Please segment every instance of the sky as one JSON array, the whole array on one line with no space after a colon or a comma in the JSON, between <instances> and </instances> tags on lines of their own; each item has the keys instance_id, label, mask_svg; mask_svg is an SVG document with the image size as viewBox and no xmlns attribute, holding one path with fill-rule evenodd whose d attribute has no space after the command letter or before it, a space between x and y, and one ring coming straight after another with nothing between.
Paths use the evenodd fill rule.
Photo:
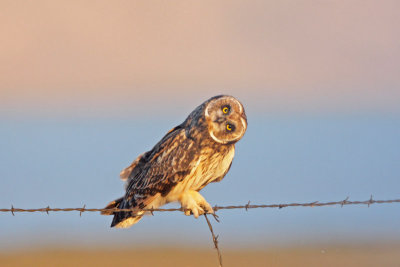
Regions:
<instances>
[{"instance_id":1,"label":"sky","mask_svg":"<svg viewBox=\"0 0 400 267\"><path fill-rule=\"evenodd\" d=\"M368 200L372 194L376 200L399 199L400 118L385 116L309 117L256 117L252 115L246 135L236 144L236 153L231 169L223 181L206 186L201 193L211 205L244 205L250 201L254 204L273 204L297 202L314 202L341 201L347 197L351 200ZM174 118L161 120L91 119L71 120L41 119L1 121L0 134L0 208L39 208L43 207L64 208L78 207L103 208L109 202L124 195L124 184L119 178L119 172L131 163L135 157L151 148L174 123ZM220 223L212 222L222 247L262 247L322 244L400 242L400 222L399 204L381 204L383 205L361 206L267 209L241 210L219 210ZM51 245L92 246L169 246L173 245L210 247L211 242L207 226L204 218L195 219L178 212L158 213L146 217L129 229L110 229L112 217L86 212L80 217L78 212L55 212L48 215L44 213L0 213L0 249ZM180 207L177 203L166 207Z\"/></svg>"},{"instance_id":2,"label":"sky","mask_svg":"<svg viewBox=\"0 0 400 267\"><path fill-rule=\"evenodd\" d=\"M201 192L212 205L275 203L349 200L386 199L399 198L400 118L400 22L398 1L306 1L99 1L4 1L0 2L0 184L0 207L36 208L41 207L86 207L101 208L125 192L117 174L137 156L152 147L169 129L182 122L194 108L210 97L222 93L234 95L244 104L249 123L246 135L238 144L232 169L222 182L208 186ZM222 246L265 246L312 243L400 241L398 205L392 204L367 207L294 208L277 210L220 211L221 224L213 223ZM0 214L0 248L41 244L127 244L131 246L173 244L210 246L209 233L204 221L186 217L178 213L159 214L144 219L127 231L108 229L112 218L91 213L75 214L54 213L50 214Z\"/></svg>"},{"instance_id":3,"label":"sky","mask_svg":"<svg viewBox=\"0 0 400 267\"><path fill-rule=\"evenodd\" d=\"M234 95L258 111L267 113L330 112L399 112L400 95L398 71L400 67L400 19L397 12L400 7L399 1L373 1L367 0L333 1L148 1L82 1L5 1L0 2L3 11L0 20L0 111L5 116L23 117L27 115L34 116L101 117L140 116L137 112L146 110L148 114L169 113L179 114L180 110L193 107L213 95L225 93Z\"/></svg>"}]
</instances>

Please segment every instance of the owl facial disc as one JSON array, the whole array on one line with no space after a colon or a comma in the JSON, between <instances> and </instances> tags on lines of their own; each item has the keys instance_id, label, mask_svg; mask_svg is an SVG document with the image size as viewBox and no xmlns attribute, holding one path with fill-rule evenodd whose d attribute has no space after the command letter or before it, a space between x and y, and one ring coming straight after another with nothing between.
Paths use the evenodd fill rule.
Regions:
<instances>
[{"instance_id":1,"label":"owl facial disc","mask_svg":"<svg viewBox=\"0 0 400 267\"><path fill-rule=\"evenodd\" d=\"M204 113L207 123L210 136L215 142L223 144L233 143L236 142L242 138L247 128L247 118L242 104L235 98L231 96L224 95L218 96L211 99L209 101L206 105Z\"/></svg>"}]
</instances>

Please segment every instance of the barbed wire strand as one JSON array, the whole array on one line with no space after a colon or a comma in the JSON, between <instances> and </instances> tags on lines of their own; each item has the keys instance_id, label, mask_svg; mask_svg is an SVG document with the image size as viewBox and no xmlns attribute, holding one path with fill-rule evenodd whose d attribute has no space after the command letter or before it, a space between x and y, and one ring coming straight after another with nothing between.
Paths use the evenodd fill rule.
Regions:
<instances>
[{"instance_id":1,"label":"barbed wire strand","mask_svg":"<svg viewBox=\"0 0 400 267\"><path fill-rule=\"evenodd\" d=\"M293 203L271 204L250 204L250 200L246 205L237 205L221 206L215 205L213 208L214 211L234 209L245 209L246 211L250 209L265 208L278 208L280 209L288 207L312 207L333 206L360 205L366 205L369 207L370 205L377 204L400 203L400 199L382 200L374 200L371 195L370 199L363 201L349 201L349 196L345 199L340 201L322 202L317 201L304 203ZM83 212L105 212L110 213L135 211L132 209L125 209L113 208L109 209L101 208L86 208L86 205L80 208L50 208L50 206L43 208L33 208L29 209L15 208L12 204L10 209L4 208L0 209L0 212L9 212L13 214L21 212L43 212L49 214L49 212L63 212L78 211L81 217ZM157 209L144 209L141 211L152 212L166 212L179 211L183 212L186 210L182 208L173 208L163 209L159 208Z\"/></svg>"},{"instance_id":2,"label":"barbed wire strand","mask_svg":"<svg viewBox=\"0 0 400 267\"><path fill-rule=\"evenodd\" d=\"M212 225L211 224L207 216L207 214L204 214L204 216L208 225L210 231L212 236L212 241L213 239L214 246L217 251L219 263L219 267L222 267L222 255L219 249L218 244L218 239L219 235L215 236Z\"/></svg>"},{"instance_id":3,"label":"barbed wire strand","mask_svg":"<svg viewBox=\"0 0 400 267\"><path fill-rule=\"evenodd\" d=\"M248 203L244 205L215 206L213 207L214 213L212 214L217 222L219 222L218 217L215 212L219 210L244 209L247 211L250 209L265 208L276 208L280 209L288 207L314 207L333 206L360 205L366 205L369 207L374 204L379 204L400 203L400 199L380 200L374 200L372 196L369 199L364 201L349 201L349 197L346 198L340 201L320 202L318 201L302 203L293 203L271 204L260 204L256 205ZM86 204L81 208L50 208L50 206L43 208L35 208L29 209L15 208L12 204L10 209L4 208L0 209L0 212L9 212L15 217L15 213L24 212L32 213L33 212L41 212L49 214L49 212L57 212L61 211L63 212L78 211L81 217L83 212L105 212L111 214L117 212L124 212L135 211L132 209L124 209L114 208L110 209L100 208L86 208ZM211 224L206 214L204 214L207 223L212 236L213 242L218 254L219 266L222 267L222 256L218 244L218 236L215 235ZM163 209L159 208L157 209L143 209L143 211L150 212L153 216L153 212L167 212L178 211L185 212L185 209L181 208L175 208Z\"/></svg>"}]
</instances>

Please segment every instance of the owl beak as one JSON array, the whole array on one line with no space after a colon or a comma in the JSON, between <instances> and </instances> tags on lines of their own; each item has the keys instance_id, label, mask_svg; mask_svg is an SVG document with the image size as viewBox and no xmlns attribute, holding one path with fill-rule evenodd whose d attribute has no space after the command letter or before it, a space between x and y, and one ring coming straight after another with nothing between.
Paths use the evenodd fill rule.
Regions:
<instances>
[{"instance_id":1,"label":"owl beak","mask_svg":"<svg viewBox=\"0 0 400 267\"><path fill-rule=\"evenodd\" d=\"M223 123L225 120L225 118L221 117L220 117L216 119L215 118L214 122L219 123Z\"/></svg>"}]
</instances>

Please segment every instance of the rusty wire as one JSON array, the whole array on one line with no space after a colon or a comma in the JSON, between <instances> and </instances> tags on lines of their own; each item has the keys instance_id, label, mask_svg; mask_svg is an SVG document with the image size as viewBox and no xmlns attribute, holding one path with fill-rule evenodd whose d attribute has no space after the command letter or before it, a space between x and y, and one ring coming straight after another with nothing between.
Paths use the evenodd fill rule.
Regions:
<instances>
[{"instance_id":1,"label":"rusty wire","mask_svg":"<svg viewBox=\"0 0 400 267\"><path fill-rule=\"evenodd\" d=\"M222 255L219 248L218 243L218 239L219 235L215 236L212 225L211 224L206 214L204 214L204 216L208 225L209 229L211 233L215 249L217 250L219 265L219 267L222 267ZM216 219L215 214L213 214L215 219L219 222L217 218Z\"/></svg>"},{"instance_id":2,"label":"rusty wire","mask_svg":"<svg viewBox=\"0 0 400 267\"><path fill-rule=\"evenodd\" d=\"M250 209L263 208L276 208L280 209L288 207L314 207L333 206L360 205L365 205L369 206L375 204L379 204L400 203L400 199L382 200L374 200L372 196L369 199L364 201L349 201L349 197L341 201L321 202L318 201L302 203L265 204L250 204L250 200L246 205L213 206L214 212L221 210L239 209L243 209L247 211ZM26 212L30 213L35 212L40 212L49 214L49 212L57 212L61 211L63 212L78 211L80 216L81 216L83 212L108 212L110 213L135 211L132 209L124 209L114 208L110 209L100 208L86 208L86 205L80 208L50 208L50 206L43 208L24 209L20 208L16 208L12 205L10 209L4 208L0 210L0 212L8 212L14 215L19 212ZM212 236L213 243L218 255L219 266L222 267L222 256L218 244L218 236L215 235L211 224L206 214L204 214L207 223ZM156 209L142 209L152 214L155 212L167 212L178 211L185 212L184 208L175 208L163 209L160 208ZM215 213L212 214L217 222L219 222L218 217Z\"/></svg>"},{"instance_id":3,"label":"rusty wire","mask_svg":"<svg viewBox=\"0 0 400 267\"><path fill-rule=\"evenodd\" d=\"M382 200L374 200L371 195L370 199L363 201L350 201L348 197L345 199L340 201L322 202L316 201L312 202L300 203L267 204L250 204L250 201L244 205L214 206L213 209L215 212L220 210L237 209L245 209L246 211L250 209L263 208L276 208L280 209L288 207L311 207L334 206L359 205L366 205L369 207L370 205L377 204L400 203L400 199ZM49 214L49 212L63 212L78 211L81 216L83 212L109 212L113 213L118 212L125 212L134 211L131 209L124 209L114 208L110 209L100 208L86 208L86 205L80 208L50 208L50 206L43 208L35 208L29 209L15 208L12 204L11 208L4 208L0 209L0 212L9 212L13 214L21 212L41 212ZM183 212L186 211L182 208L171 208L165 209L159 208L157 209L143 209L143 211L152 212L166 212L179 211Z\"/></svg>"}]
</instances>

